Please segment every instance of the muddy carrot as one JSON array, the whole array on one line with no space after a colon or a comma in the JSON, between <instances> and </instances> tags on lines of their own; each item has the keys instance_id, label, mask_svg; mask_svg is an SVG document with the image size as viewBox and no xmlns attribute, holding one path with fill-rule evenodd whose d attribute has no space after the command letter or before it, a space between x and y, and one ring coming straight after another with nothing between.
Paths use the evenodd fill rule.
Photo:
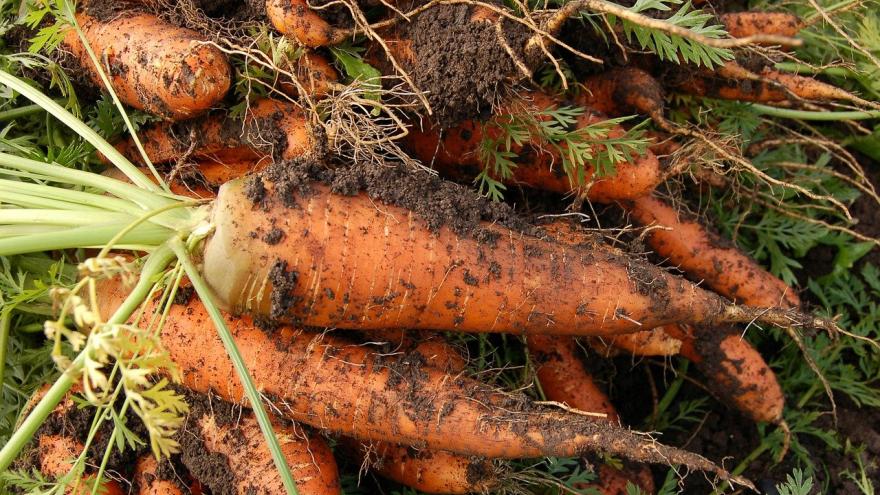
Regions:
<instances>
[{"instance_id":1,"label":"muddy carrot","mask_svg":"<svg viewBox=\"0 0 880 495\"><path fill-rule=\"evenodd\" d=\"M159 470L159 463L154 456L147 454L141 457L137 462L134 473L133 486L137 488L138 495L184 495L188 493L187 487L183 487L178 480L170 479L164 479Z\"/></svg>"},{"instance_id":2,"label":"muddy carrot","mask_svg":"<svg viewBox=\"0 0 880 495\"><path fill-rule=\"evenodd\" d=\"M732 12L719 15L719 18L729 35L736 38L740 38L765 34L793 37L802 29L803 23L795 14L780 12Z\"/></svg>"},{"instance_id":3,"label":"muddy carrot","mask_svg":"<svg viewBox=\"0 0 880 495\"><path fill-rule=\"evenodd\" d=\"M188 429L191 435L197 435L203 449L193 452L184 449L180 457L194 477L198 479L213 493L235 493L241 495L281 495L287 493L255 418L249 413L229 419L207 411L196 418L188 418ZM341 493L337 466L331 450L320 436L308 434L294 426L278 422L273 426L300 495L327 495ZM203 461L206 454L225 459L228 476L217 476L216 467Z\"/></svg>"},{"instance_id":4,"label":"muddy carrot","mask_svg":"<svg viewBox=\"0 0 880 495\"><path fill-rule=\"evenodd\" d=\"M311 8L306 0L266 0L266 9L267 15L273 26L281 33L292 37L309 47L318 47L338 44L345 40L345 34L340 30L335 28L321 17L318 13Z\"/></svg>"},{"instance_id":5,"label":"muddy carrot","mask_svg":"<svg viewBox=\"0 0 880 495\"><path fill-rule=\"evenodd\" d=\"M474 332L503 332L584 335L606 335L631 332L675 322L714 324L756 321L791 325L792 319L809 326L834 327L829 321L794 312L733 306L721 298L651 264L610 253L571 248L487 224L474 224L479 239L440 226L434 233L418 220L414 211L386 204L379 208L367 195L343 196L330 193L326 186L314 184L308 194L300 195L263 178L230 182L221 187L211 217L216 228L203 249L203 273L221 304L234 313L246 312L282 321L301 321L307 325L355 329L388 328L444 329Z\"/></svg>"},{"instance_id":6,"label":"muddy carrot","mask_svg":"<svg viewBox=\"0 0 880 495\"><path fill-rule=\"evenodd\" d=\"M194 31L169 24L155 16L144 13L127 13L105 21L84 13L78 13L76 19L120 99L133 107L174 120L190 118L202 113L219 104L229 90L231 82L231 69L224 54L216 48L203 43L204 38ZM72 29L65 36L63 44L87 71L93 82L99 86L103 84L76 31Z\"/></svg>"},{"instance_id":7,"label":"muddy carrot","mask_svg":"<svg viewBox=\"0 0 880 495\"><path fill-rule=\"evenodd\" d=\"M675 463L728 476L726 472L702 458L565 411L533 404L524 395L502 392L466 377L455 377L427 367L413 369L411 364L390 362L361 346L331 334L314 334L289 327L279 327L270 335L255 326L249 318L228 317L226 322L255 381L260 384L264 395L275 398L281 413L290 419L364 440L381 440L491 458L522 458L546 456L573 456L593 449L643 462ZM196 391L213 391L229 402L239 403L245 394L218 335L210 325L208 313L195 297L185 305L173 305L160 336L171 357L180 366L184 385ZM109 311L123 299L123 288L108 282L99 287L103 311Z\"/></svg>"},{"instance_id":8,"label":"muddy carrot","mask_svg":"<svg viewBox=\"0 0 880 495\"><path fill-rule=\"evenodd\" d=\"M642 225L662 227L649 231L647 242L655 252L668 260L670 264L678 267L694 279L701 281L715 291L735 301L754 306L779 306L795 308L801 306L797 294L783 282L768 272L753 259L741 251L729 241L712 232L695 220L689 218L655 196L646 196L622 204L629 212L632 219Z\"/></svg>"},{"instance_id":9,"label":"muddy carrot","mask_svg":"<svg viewBox=\"0 0 880 495\"><path fill-rule=\"evenodd\" d=\"M232 117L225 113L214 113L187 122L158 124L141 131L140 137L148 157L155 163L172 162L184 157L222 162L251 161L263 160L273 156L283 159L290 159L315 151L318 142L300 108L293 104L269 99L260 99L251 103L244 118ZM124 140L116 148L131 161L140 162L140 155L132 140Z\"/></svg>"}]
</instances>

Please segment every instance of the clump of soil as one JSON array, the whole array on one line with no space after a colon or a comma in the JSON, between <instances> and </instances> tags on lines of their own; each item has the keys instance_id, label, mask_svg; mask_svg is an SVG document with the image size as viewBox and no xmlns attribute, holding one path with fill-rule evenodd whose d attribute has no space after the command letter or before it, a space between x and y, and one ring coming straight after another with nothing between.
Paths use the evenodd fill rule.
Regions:
<instances>
[{"instance_id":1,"label":"clump of soil","mask_svg":"<svg viewBox=\"0 0 880 495\"><path fill-rule=\"evenodd\" d=\"M498 100L503 85L520 74L510 56L501 45L495 22L476 22L471 20L475 8L467 5L440 5L419 15L404 28L403 38L411 39L414 59L413 68L407 68L417 87L426 92L436 120L442 126L450 126L467 119L488 115L493 105ZM520 24L505 20L502 25L505 41L519 58L524 60L523 47L532 33Z\"/></svg>"}]
</instances>

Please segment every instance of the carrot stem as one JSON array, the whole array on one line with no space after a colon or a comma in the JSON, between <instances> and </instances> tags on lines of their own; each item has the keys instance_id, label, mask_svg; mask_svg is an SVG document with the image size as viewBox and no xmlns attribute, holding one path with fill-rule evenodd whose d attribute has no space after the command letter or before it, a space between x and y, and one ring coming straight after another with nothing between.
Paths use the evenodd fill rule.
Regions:
<instances>
[{"instance_id":1,"label":"carrot stem","mask_svg":"<svg viewBox=\"0 0 880 495\"><path fill-rule=\"evenodd\" d=\"M87 356L92 350L92 342L90 338L86 346L54 383L0 450L0 472L7 470L49 415L65 396L82 370ZM128 296L107 322L109 324L123 324L143 302L153 287L155 275L162 272L175 255L168 245L162 245L147 258L137 283Z\"/></svg>"},{"instance_id":2,"label":"carrot stem","mask_svg":"<svg viewBox=\"0 0 880 495\"><path fill-rule=\"evenodd\" d=\"M137 169L130 161L86 124L71 114L60 105L37 89L5 71L0 70L0 83L7 86L38 105L54 116L102 153L135 184L146 191L157 192L162 191L156 184Z\"/></svg>"},{"instance_id":3,"label":"carrot stem","mask_svg":"<svg viewBox=\"0 0 880 495\"><path fill-rule=\"evenodd\" d=\"M11 311L5 309L4 311L0 312L0 387L2 387L4 382L5 363L6 359L8 342L8 335L10 330L11 316Z\"/></svg>"},{"instance_id":4,"label":"carrot stem","mask_svg":"<svg viewBox=\"0 0 880 495\"><path fill-rule=\"evenodd\" d=\"M288 495L298 495L297 489L286 460L274 431L270 420L264 408L261 395L257 390L231 333L219 309L212 299L213 295L211 290L192 261L183 242L180 238L170 240L170 248L173 250L207 311L217 331L242 383L254 414L258 422Z\"/></svg>"},{"instance_id":5,"label":"carrot stem","mask_svg":"<svg viewBox=\"0 0 880 495\"><path fill-rule=\"evenodd\" d=\"M7 110L0 112L0 122L19 119L20 118L29 116L37 113L43 111L42 107L36 104L32 104Z\"/></svg>"},{"instance_id":6,"label":"carrot stem","mask_svg":"<svg viewBox=\"0 0 880 495\"><path fill-rule=\"evenodd\" d=\"M760 104L752 104L750 108L757 111L762 114L775 117L802 120L821 121L833 121L860 120L880 118L880 110L868 111L845 111L835 112L799 110L769 106Z\"/></svg>"}]
</instances>

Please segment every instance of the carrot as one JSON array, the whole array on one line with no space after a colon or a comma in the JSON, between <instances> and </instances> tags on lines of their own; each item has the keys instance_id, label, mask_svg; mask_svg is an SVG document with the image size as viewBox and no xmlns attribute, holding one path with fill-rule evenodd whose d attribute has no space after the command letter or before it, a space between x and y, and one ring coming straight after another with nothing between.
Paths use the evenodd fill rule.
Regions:
<instances>
[{"instance_id":1,"label":"carrot","mask_svg":"<svg viewBox=\"0 0 880 495\"><path fill-rule=\"evenodd\" d=\"M448 494L486 493L497 487L499 481L492 462L480 457L455 454L438 450L416 449L387 442L370 442L364 443L345 437L341 442L351 451L355 452L358 457L366 460L370 467L382 476L421 493Z\"/></svg>"},{"instance_id":2,"label":"carrot","mask_svg":"<svg viewBox=\"0 0 880 495\"><path fill-rule=\"evenodd\" d=\"M547 399L565 404L585 412L598 413L605 416L594 419L614 424L620 423L618 414L607 396L595 382L585 365L576 341L568 337L556 337L535 335L528 338L527 344L536 366L536 372L541 388ZM646 492L653 493L654 488L649 468L643 465L628 465L622 470L603 464L598 471L599 478L596 482L577 487L581 489L594 488L604 495L625 494L627 481L634 481Z\"/></svg>"},{"instance_id":3,"label":"carrot","mask_svg":"<svg viewBox=\"0 0 880 495\"><path fill-rule=\"evenodd\" d=\"M175 480L164 479L159 472L159 462L151 455L147 454L142 456L137 462L134 475L133 486L138 487L138 495L184 495L189 492L184 490Z\"/></svg>"},{"instance_id":4,"label":"carrot","mask_svg":"<svg viewBox=\"0 0 880 495\"><path fill-rule=\"evenodd\" d=\"M824 102L837 100L848 101L861 105L867 104L864 100L842 89L810 77L780 72L766 67L760 73L754 73L731 61L726 63L720 73L727 76L720 78L711 73L700 76L686 78L675 83L678 89L699 96L760 103L772 103L794 101L800 99Z\"/></svg>"},{"instance_id":5,"label":"carrot","mask_svg":"<svg viewBox=\"0 0 880 495\"><path fill-rule=\"evenodd\" d=\"M226 421L213 412L207 412L196 418L188 418L187 431L198 436L204 449L196 452L183 451L181 456L184 466L213 493L236 493L242 495L280 495L286 493L280 476L274 464L256 419L249 413ZM273 427L279 439L282 451L301 495L324 495L341 493L337 468L332 452L323 439L315 435L308 435L291 425L276 422ZM201 461L205 454L224 458L232 478L218 477L215 472L216 466Z\"/></svg>"},{"instance_id":6,"label":"carrot","mask_svg":"<svg viewBox=\"0 0 880 495\"><path fill-rule=\"evenodd\" d=\"M609 356L618 354L622 351L638 356L672 356L680 353L682 345L681 340L671 337L665 329L668 326L662 326L651 330L607 337L591 337L588 341L590 347L603 356Z\"/></svg>"},{"instance_id":7,"label":"carrot","mask_svg":"<svg viewBox=\"0 0 880 495\"><path fill-rule=\"evenodd\" d=\"M84 447L80 442L70 436L45 434L38 437L39 470L46 478L57 478L68 474L73 467L70 460L76 458L82 451ZM81 479L65 489L65 495L82 495L91 494L94 475L86 475ZM102 495L121 495L125 493L117 482L112 480L104 480L97 492Z\"/></svg>"},{"instance_id":8,"label":"carrot","mask_svg":"<svg viewBox=\"0 0 880 495\"><path fill-rule=\"evenodd\" d=\"M581 83L585 90L580 93L576 100L579 104L609 115L616 116L626 115L637 113L649 116L655 119L663 117L664 92L659 82L650 74L644 70L637 67L627 66L610 69L599 74L585 78Z\"/></svg>"},{"instance_id":9,"label":"carrot","mask_svg":"<svg viewBox=\"0 0 880 495\"><path fill-rule=\"evenodd\" d=\"M179 120L194 117L217 105L225 96L231 85L231 69L224 55L217 48L201 43L205 39L194 31L169 24L153 15L142 13L125 13L106 21L100 20L85 13L77 13L76 19L104 70L108 69L113 88L123 102L136 108L174 120ZM99 86L103 84L76 31L72 29L65 35L63 46L86 68L92 81Z\"/></svg>"},{"instance_id":10,"label":"carrot","mask_svg":"<svg viewBox=\"0 0 880 495\"><path fill-rule=\"evenodd\" d=\"M452 376L434 369L390 362L361 346L331 334L313 334L285 326L277 328L271 335L256 327L250 319L228 317L226 322L249 370L265 396L277 398L280 412L290 419L364 440L380 440L491 458L518 458L578 455L590 449L645 462L674 463L727 476L726 472L703 458L647 440L629 432L567 412L533 404L522 394L504 393L466 377ZM216 393L229 402L238 403L245 394L220 338L210 325L207 310L193 297L186 305L172 305L159 337L180 369L184 385L195 391ZM121 287L107 281L98 288L103 312L109 312L125 298Z\"/></svg>"},{"instance_id":11,"label":"carrot","mask_svg":"<svg viewBox=\"0 0 880 495\"><path fill-rule=\"evenodd\" d=\"M312 48L337 44L345 40L345 34L340 30L333 27L311 8L306 0L266 0L266 7L267 15L273 26L280 32L296 39L305 45Z\"/></svg>"},{"instance_id":12,"label":"carrot","mask_svg":"<svg viewBox=\"0 0 880 495\"><path fill-rule=\"evenodd\" d=\"M252 102L244 118L232 117L225 113L215 113L190 121L175 123L161 123L141 131L140 137L148 157L155 163L163 163L177 160L186 156L223 162L255 161L272 156L288 160L316 150L318 141L305 118L301 109L292 104L270 99L262 99ZM116 145L121 153L134 162L140 162L140 155L132 140L126 140Z\"/></svg>"},{"instance_id":13,"label":"carrot","mask_svg":"<svg viewBox=\"0 0 880 495\"><path fill-rule=\"evenodd\" d=\"M623 204L633 220L644 226L654 225L662 228L652 229L645 238L653 250L696 280L700 280L715 291L733 300L752 306L779 306L795 308L800 306L798 295L784 283L761 267L756 261L739 250L731 242L708 230L697 221L685 218L669 205L654 196L646 196Z\"/></svg>"},{"instance_id":14,"label":"carrot","mask_svg":"<svg viewBox=\"0 0 880 495\"><path fill-rule=\"evenodd\" d=\"M365 193L346 197L330 193L325 185L312 185L310 193L296 197L290 187L260 178L228 182L220 189L211 218L216 227L203 249L203 273L221 305L235 313L247 312L281 321L298 321L314 326L356 329L387 328L442 329L475 332L503 332L581 335L606 335L631 332L675 322L709 325L753 321L790 325L792 321L822 328L834 328L829 321L792 312L730 305L725 300L651 264L606 252L574 249L488 224L475 225L490 245L441 226L435 233L419 223L412 211L390 205L377 206ZM265 243L263 235L275 232L274 243ZM255 208L242 207L257 201Z\"/></svg>"},{"instance_id":15,"label":"carrot","mask_svg":"<svg viewBox=\"0 0 880 495\"><path fill-rule=\"evenodd\" d=\"M755 421L782 424L782 415L785 403L784 395L775 374L765 361L759 352L746 341L738 329L727 327L694 335L694 330L685 325L667 327L668 332L682 341L681 355L694 362L698 370L708 378L705 385L723 400L734 406L741 413Z\"/></svg>"},{"instance_id":16,"label":"carrot","mask_svg":"<svg viewBox=\"0 0 880 495\"><path fill-rule=\"evenodd\" d=\"M298 80L304 87L309 96L319 99L326 97L333 90L333 84L339 81L339 74L330 62L324 56L308 50L296 60L294 72ZM280 90L289 96L294 97L300 96L300 91L294 83L288 79L282 79L278 85Z\"/></svg>"},{"instance_id":17,"label":"carrot","mask_svg":"<svg viewBox=\"0 0 880 495\"><path fill-rule=\"evenodd\" d=\"M513 115L536 112L560 104L542 93L532 92L526 96L527 100L511 103L491 118L488 126L475 121L465 121L452 128L441 131L439 128L411 129L406 142L413 154L422 161L433 166L448 176L471 179L484 167L478 153L484 137L492 138L497 131L491 122L502 124ZM636 157L631 161L618 164L616 175L602 178L593 178L594 171L587 167L584 181L589 183L588 196L592 201L607 202L634 197L651 192L663 179L664 174L655 156L649 152L644 156ZM566 194L576 187L562 170L560 156L536 142L524 147L515 147L513 151L519 156L513 160L517 163L511 182ZM586 113L578 118L578 126L585 126L602 120L601 116L594 113ZM618 137L624 133L622 127L610 132L609 137Z\"/></svg>"},{"instance_id":18,"label":"carrot","mask_svg":"<svg viewBox=\"0 0 880 495\"><path fill-rule=\"evenodd\" d=\"M765 34L793 37L803 28L803 24L795 14L781 12L733 12L719 15L719 19L731 37L740 38Z\"/></svg>"},{"instance_id":19,"label":"carrot","mask_svg":"<svg viewBox=\"0 0 880 495\"><path fill-rule=\"evenodd\" d=\"M349 438L342 438L343 444L360 459L363 465L368 465L381 476L423 493L456 494L487 492L497 487L499 480L492 462L483 458L409 447L381 441L362 442ZM392 352L401 360L417 363L451 375L458 375L464 371L467 363L459 351L438 335L430 335L420 340L415 340L405 332L389 331L371 332L371 337L380 336L395 346Z\"/></svg>"},{"instance_id":20,"label":"carrot","mask_svg":"<svg viewBox=\"0 0 880 495\"><path fill-rule=\"evenodd\" d=\"M693 277L703 280L706 285L725 296L752 306L774 305L792 308L801 306L797 294L783 282L765 270L754 260L720 237L693 220L684 219L676 210L655 197L645 197L624 205L635 220L643 225L658 225L668 228L652 230L646 239L656 252ZM731 328L696 333L689 326L665 326L666 331L682 341L681 354L695 363L700 371L709 378L710 388L746 415L758 421L778 423L782 420L784 396L775 375L757 351L743 339L739 331Z\"/></svg>"}]
</instances>

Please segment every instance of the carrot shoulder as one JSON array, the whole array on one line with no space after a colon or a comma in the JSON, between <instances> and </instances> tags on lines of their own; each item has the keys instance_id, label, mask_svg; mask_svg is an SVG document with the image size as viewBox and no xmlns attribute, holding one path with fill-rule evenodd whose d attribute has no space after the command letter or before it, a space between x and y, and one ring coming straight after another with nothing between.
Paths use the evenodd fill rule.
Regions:
<instances>
[{"instance_id":1,"label":"carrot shoulder","mask_svg":"<svg viewBox=\"0 0 880 495\"><path fill-rule=\"evenodd\" d=\"M143 13L125 14L105 22L85 13L78 13L76 17L89 44L111 80L113 87L122 101L136 108L174 120L186 119L200 114L217 105L229 90L231 82L231 69L224 54L216 48L203 43L203 38L196 32L169 24L155 16ZM77 33L72 28L65 36L63 44L87 70L94 83L101 86L102 82Z\"/></svg>"}]
</instances>

